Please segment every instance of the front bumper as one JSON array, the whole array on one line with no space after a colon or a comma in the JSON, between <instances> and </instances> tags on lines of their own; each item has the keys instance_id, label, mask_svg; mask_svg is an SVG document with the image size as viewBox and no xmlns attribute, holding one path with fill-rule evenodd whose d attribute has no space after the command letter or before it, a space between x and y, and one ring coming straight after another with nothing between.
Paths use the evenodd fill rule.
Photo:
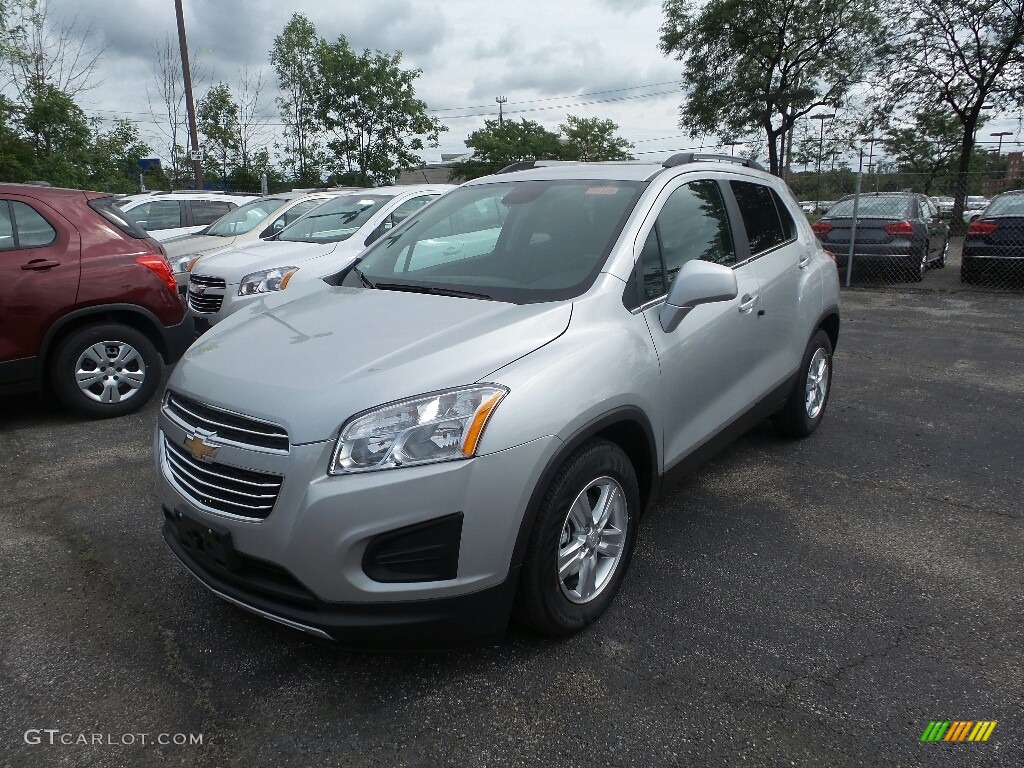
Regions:
<instances>
[{"instance_id":1,"label":"front bumper","mask_svg":"<svg viewBox=\"0 0 1024 768\"><path fill-rule=\"evenodd\" d=\"M249 472L273 473L284 478L272 510L262 520L223 514L206 507L178 483L169 468L164 439L180 452L190 434L162 411L155 439L159 492L168 521L178 510L199 523L230 532L233 550L243 558L242 566L230 572L197 561L176 543L174 524L164 530L170 548L198 579L221 596L269 618L315 630L349 643L360 630L380 641L381 633L398 632L404 643L415 632L435 634L448 623L459 626L453 633L440 632L441 644L449 645L453 639L492 635L507 621L515 586L512 556L524 512L545 465L558 447L557 437L544 438L503 451L466 460L339 476L326 474L334 441L290 446L286 455L260 452L222 444L210 469L236 467ZM372 543L399 530L430 523L459 513L463 517L454 578L402 581L373 579L365 557ZM452 618L461 609L479 617L466 625ZM482 621L485 601L494 613Z\"/></svg>"},{"instance_id":2,"label":"front bumper","mask_svg":"<svg viewBox=\"0 0 1024 768\"><path fill-rule=\"evenodd\" d=\"M215 595L243 609L267 619L320 638L338 642L347 647L380 651L403 651L453 648L500 638L507 626L518 581L518 571L513 571L499 584L469 594L429 600L366 604L356 603L333 603L313 598L290 600L259 593L244 579L234 577L231 573L204 566L183 547L169 519L164 526L163 535L171 551L193 576ZM165 509L165 515L174 514Z\"/></svg>"}]
</instances>

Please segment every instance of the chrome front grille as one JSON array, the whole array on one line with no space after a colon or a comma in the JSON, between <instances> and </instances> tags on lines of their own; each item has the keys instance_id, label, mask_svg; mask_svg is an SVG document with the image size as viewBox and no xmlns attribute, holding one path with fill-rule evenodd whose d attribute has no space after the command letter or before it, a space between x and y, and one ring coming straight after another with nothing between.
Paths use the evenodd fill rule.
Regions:
<instances>
[{"instance_id":1,"label":"chrome front grille","mask_svg":"<svg viewBox=\"0 0 1024 768\"><path fill-rule=\"evenodd\" d=\"M290 445L287 431L279 425L199 403L169 391L163 406L164 413L181 427L189 431L201 430L219 443L264 452L288 454Z\"/></svg>"},{"instance_id":2,"label":"chrome front grille","mask_svg":"<svg viewBox=\"0 0 1024 768\"><path fill-rule=\"evenodd\" d=\"M192 311L202 314L213 314L220 310L225 296L219 293L205 293L209 289L226 290L226 282L223 278L192 274L189 279L189 285L187 295L188 306Z\"/></svg>"},{"instance_id":3,"label":"chrome front grille","mask_svg":"<svg viewBox=\"0 0 1024 768\"><path fill-rule=\"evenodd\" d=\"M162 443L164 471L168 478L187 499L199 507L234 516L256 519L266 519L274 507L283 482L283 477L213 462L207 463L198 460L163 436Z\"/></svg>"}]
</instances>

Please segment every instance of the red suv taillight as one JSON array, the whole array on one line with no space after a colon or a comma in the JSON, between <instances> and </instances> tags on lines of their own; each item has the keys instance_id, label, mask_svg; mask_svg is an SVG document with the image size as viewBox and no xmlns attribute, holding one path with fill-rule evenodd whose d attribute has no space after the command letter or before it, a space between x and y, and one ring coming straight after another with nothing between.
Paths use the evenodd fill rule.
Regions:
<instances>
[{"instance_id":1,"label":"red suv taillight","mask_svg":"<svg viewBox=\"0 0 1024 768\"><path fill-rule=\"evenodd\" d=\"M883 231L890 235L898 236L903 235L910 236L914 234L913 225L908 221L901 221L883 226Z\"/></svg>"},{"instance_id":2,"label":"red suv taillight","mask_svg":"<svg viewBox=\"0 0 1024 768\"><path fill-rule=\"evenodd\" d=\"M812 224L812 231L818 236L827 234L832 230L832 226L829 222L823 221L819 221Z\"/></svg>"},{"instance_id":3,"label":"red suv taillight","mask_svg":"<svg viewBox=\"0 0 1024 768\"><path fill-rule=\"evenodd\" d=\"M998 228L997 223L992 221L985 221L977 220L970 223L967 232L967 236L985 236L993 234Z\"/></svg>"},{"instance_id":4,"label":"red suv taillight","mask_svg":"<svg viewBox=\"0 0 1024 768\"><path fill-rule=\"evenodd\" d=\"M170 266L164 257L160 255L145 255L136 257L136 262L146 267L155 273L167 286L172 293L178 296L177 284Z\"/></svg>"}]
</instances>

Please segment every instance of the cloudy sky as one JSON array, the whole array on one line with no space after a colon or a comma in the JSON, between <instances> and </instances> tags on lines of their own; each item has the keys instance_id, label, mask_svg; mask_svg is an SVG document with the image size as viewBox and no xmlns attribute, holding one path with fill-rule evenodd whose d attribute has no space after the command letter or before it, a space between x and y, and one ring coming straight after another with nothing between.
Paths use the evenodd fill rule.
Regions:
<instances>
[{"instance_id":1,"label":"cloudy sky","mask_svg":"<svg viewBox=\"0 0 1024 768\"><path fill-rule=\"evenodd\" d=\"M210 81L236 84L241 69L262 70L269 85L261 110L274 123L280 122L272 96L276 81L268 60L272 42L294 12L304 13L327 40L344 33L354 49L403 50L406 66L422 69L416 92L448 128L439 148L425 150L425 159L432 162L444 153L463 151L466 135L497 115L496 96L506 97L505 116L526 117L554 130L569 114L612 119L640 153L655 159L675 150L702 146L676 127L680 95L679 64L661 55L657 47L661 0L519 0L503 3L456 0L379 0L320 2L312 0L185 0L184 7L190 53ZM75 20L76 35L89 34L91 44L107 47L96 70L96 86L77 99L88 114L108 119L128 117L149 135L155 128L146 91L156 96L153 68L156 46L175 31L174 0L48 0L52 20ZM206 87L196 86L197 99Z\"/></svg>"},{"instance_id":2,"label":"cloudy sky","mask_svg":"<svg viewBox=\"0 0 1024 768\"><path fill-rule=\"evenodd\" d=\"M661 55L657 46L662 16L660 0L517 0L502 3L461 0L290 0L183 0L190 51L206 81L196 86L197 99L212 82L225 81L235 89L242 68L262 73L267 84L260 111L269 119L268 134L281 128L275 100L276 79L269 63L270 46L294 12L304 13L327 40L344 33L353 49L403 50L406 66L422 69L416 92L449 130L441 136L441 147L424 151L426 161L437 161L441 153L464 152L464 139L487 119L497 118L496 96L506 97L505 115L532 119L554 130L569 114L614 119L639 158L660 159L675 151L702 148L702 139L692 139L676 126L680 100L680 64ZM160 112L154 77L155 48L169 37L176 44L174 0L47 0L53 22L74 22L74 34L105 50L96 69L95 87L77 98L90 117L132 119L156 148L161 144L150 106ZM1011 130L1006 143L1021 141L1016 121L998 121L981 130Z\"/></svg>"}]
</instances>

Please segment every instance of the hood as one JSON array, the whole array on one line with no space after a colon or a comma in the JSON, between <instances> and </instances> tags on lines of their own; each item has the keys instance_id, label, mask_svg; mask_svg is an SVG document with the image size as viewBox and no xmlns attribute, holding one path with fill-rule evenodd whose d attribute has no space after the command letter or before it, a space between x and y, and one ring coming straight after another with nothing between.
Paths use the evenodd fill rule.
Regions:
<instances>
[{"instance_id":1,"label":"hood","mask_svg":"<svg viewBox=\"0 0 1024 768\"><path fill-rule=\"evenodd\" d=\"M181 257L186 255L201 254L220 248L229 247L235 243L237 236L223 237L208 235L197 234L178 237L163 242L163 244L169 258Z\"/></svg>"},{"instance_id":2,"label":"hood","mask_svg":"<svg viewBox=\"0 0 1024 768\"><path fill-rule=\"evenodd\" d=\"M558 338L568 326L573 307L570 302L517 305L490 301L388 291L326 286L290 301L262 301L217 325L190 348L174 370L168 388L198 401L278 423L287 428L292 444L332 439L347 418L373 406L446 388L478 382L499 368Z\"/></svg>"},{"instance_id":3,"label":"hood","mask_svg":"<svg viewBox=\"0 0 1024 768\"><path fill-rule=\"evenodd\" d=\"M278 241L255 242L232 248L204 259L195 269L197 274L224 278L228 284L236 284L246 275L256 271L284 266L301 266L304 262L331 254L339 244L335 243L313 243Z\"/></svg>"}]
</instances>

